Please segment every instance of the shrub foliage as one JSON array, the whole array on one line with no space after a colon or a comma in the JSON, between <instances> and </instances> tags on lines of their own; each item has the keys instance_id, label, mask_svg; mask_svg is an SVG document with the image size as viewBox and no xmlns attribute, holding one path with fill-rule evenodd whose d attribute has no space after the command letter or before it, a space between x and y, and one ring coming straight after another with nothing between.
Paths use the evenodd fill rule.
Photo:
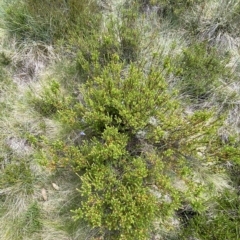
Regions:
<instances>
[{"instance_id":1,"label":"shrub foliage","mask_svg":"<svg viewBox=\"0 0 240 240\"><path fill-rule=\"evenodd\" d=\"M219 171L219 163L230 157L232 152L221 146L221 141L217 134L217 129L222 123L214 113L214 111L197 111L190 115L184 114L184 110L168 88L162 73L153 68L147 71L138 65L131 63L128 68L122 63L118 61L119 57L115 54L112 61L104 67L99 75L89 79L78 88L82 96L82 101L76 101L70 109L59 110L57 114L66 126L79 131L79 141L74 145L70 145L63 141L59 141L49 144L48 151L53 166L70 166L79 176L82 184L79 190L81 197L80 207L74 211L76 219L82 218L93 226L101 229L104 233L106 239L147 239L151 233L152 225L157 219L163 222L185 203L189 204L197 212L204 210L203 205L202 193L208 190L209 186L199 183L194 176L194 170L198 167L208 164L214 173ZM183 186L178 188L176 182L181 181Z\"/></svg>"}]
</instances>

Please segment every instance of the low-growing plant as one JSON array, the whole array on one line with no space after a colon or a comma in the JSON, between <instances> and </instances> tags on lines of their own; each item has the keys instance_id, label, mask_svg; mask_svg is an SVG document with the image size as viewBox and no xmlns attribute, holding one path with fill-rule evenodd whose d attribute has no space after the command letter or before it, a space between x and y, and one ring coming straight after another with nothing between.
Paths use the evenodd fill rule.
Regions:
<instances>
[{"instance_id":1,"label":"low-growing plant","mask_svg":"<svg viewBox=\"0 0 240 240\"><path fill-rule=\"evenodd\" d=\"M114 56L118 55L120 61L127 63L137 61L140 49L141 37L141 31L139 27L137 22L139 17L137 11L139 6L137 4L135 10L133 7L133 3L129 3L132 7L130 8L124 7L119 10L119 19L110 18L107 22L105 31L100 34L96 32L87 38L78 37L78 45L79 51L77 52L76 67L80 75L82 82L86 81L88 77L93 77L97 75L101 72L101 68L105 66L108 62L113 60Z\"/></svg>"},{"instance_id":2,"label":"low-growing plant","mask_svg":"<svg viewBox=\"0 0 240 240\"><path fill-rule=\"evenodd\" d=\"M28 164L22 160L19 164L17 163L13 163L6 165L4 169L1 174L0 180L0 184L1 188L4 188L12 186L19 184L19 191L21 191L21 190L29 194L31 194L33 190L33 177L30 169Z\"/></svg>"},{"instance_id":3,"label":"low-growing plant","mask_svg":"<svg viewBox=\"0 0 240 240\"><path fill-rule=\"evenodd\" d=\"M199 101L207 98L220 84L220 80L226 78L230 77L230 69L226 67L226 66L229 61L229 57L225 56L221 58L216 48L210 47L204 42L200 42L191 45L187 48L183 50L182 54L177 57L178 59L176 74L179 78L179 85L181 92L189 96L193 100Z\"/></svg>"},{"instance_id":4,"label":"low-growing plant","mask_svg":"<svg viewBox=\"0 0 240 240\"><path fill-rule=\"evenodd\" d=\"M234 192L227 191L217 198L218 199L211 200L215 202L215 208L191 219L187 228L183 230L183 237L189 237L189 236L198 238L206 240L209 239L217 239L221 240L228 239L240 239L240 217L239 219L240 214L239 209L240 209L239 202L239 196Z\"/></svg>"},{"instance_id":5,"label":"low-growing plant","mask_svg":"<svg viewBox=\"0 0 240 240\"><path fill-rule=\"evenodd\" d=\"M121 58L127 62L129 63L137 60L138 55L140 48L141 32L138 26L137 27L137 22L139 15L137 11L139 7L139 6L135 4L131 8L122 10L122 22L119 26L119 34L121 49Z\"/></svg>"},{"instance_id":6,"label":"low-growing plant","mask_svg":"<svg viewBox=\"0 0 240 240\"><path fill-rule=\"evenodd\" d=\"M145 7L150 6L154 6L159 8L159 12L162 17L179 18L185 11L189 11L189 9L197 4L202 3L204 3L204 0L138 0L139 4L145 6Z\"/></svg>"},{"instance_id":7,"label":"low-growing plant","mask_svg":"<svg viewBox=\"0 0 240 240\"><path fill-rule=\"evenodd\" d=\"M15 35L22 41L29 39L35 41L42 41L48 44L56 43L58 40L63 39L67 40L74 32L74 35L86 35L90 33L92 29L98 29L101 23L98 4L94 1L89 1L85 0L81 1L74 0L66 1L61 0L47 1L42 1L40 2L32 0L18 1L20 0L14 0L4 5L3 20L2 26L11 34ZM91 16L94 15L94 18Z\"/></svg>"},{"instance_id":8,"label":"low-growing plant","mask_svg":"<svg viewBox=\"0 0 240 240\"><path fill-rule=\"evenodd\" d=\"M191 115L184 115L182 107L176 99L176 95L167 88L167 83L161 72L154 68L144 72L141 66L132 63L127 69L116 54L111 62L102 68L102 72L96 76L90 77L79 89L83 99L79 102L77 101L69 111L60 111L60 117L65 124L74 130L78 129L81 144L72 145L64 141L46 142L46 151L51 167L69 167L79 175L81 182L79 190L81 197L79 209L74 210L75 219L82 219L88 222L91 226L101 229L105 239L148 239L153 228L153 222L158 220L163 223L178 209L184 204L189 204L194 212L203 212L205 200L204 192L211 196L210 187L194 177L198 167L208 164L209 168L214 172L222 171L219 164L235 154L235 150L231 151L224 148L217 134L218 127L223 123L213 111L197 111ZM177 187L176 181L181 181L183 186ZM64 116L70 112L72 117Z\"/></svg>"},{"instance_id":9,"label":"low-growing plant","mask_svg":"<svg viewBox=\"0 0 240 240\"><path fill-rule=\"evenodd\" d=\"M6 29L7 29L9 33L13 35L17 35L22 41L26 39L29 39L43 41L48 41L52 38L50 29L48 29L47 23L42 21L36 17L31 16L30 12L29 12L25 3L21 1L14 1L6 5L6 8L3 15L3 21L2 26Z\"/></svg>"},{"instance_id":10,"label":"low-growing plant","mask_svg":"<svg viewBox=\"0 0 240 240\"><path fill-rule=\"evenodd\" d=\"M59 111L64 109L67 108L71 101L71 99L67 97L65 97L62 89L60 89L60 85L57 81L53 80L52 79L49 85L50 86L44 86L42 92L38 95L34 94L34 92L29 92L29 102L34 108L34 109L42 115L46 117L46 116L50 116L55 114Z\"/></svg>"},{"instance_id":11,"label":"low-growing plant","mask_svg":"<svg viewBox=\"0 0 240 240\"><path fill-rule=\"evenodd\" d=\"M3 51L0 53L0 63L2 66L6 66L10 64L11 63L11 59L10 55Z\"/></svg>"},{"instance_id":12,"label":"low-growing plant","mask_svg":"<svg viewBox=\"0 0 240 240\"><path fill-rule=\"evenodd\" d=\"M199 6L194 8L194 11L186 13L183 17L182 27L189 32L187 33L193 34L194 38L203 39L207 41L213 45L223 47L232 50L232 48L236 39L239 34L239 30L238 25L240 19L239 16L239 0L227 1L229 0L224 0L219 2L209 1L203 1Z\"/></svg>"},{"instance_id":13,"label":"low-growing plant","mask_svg":"<svg viewBox=\"0 0 240 240\"><path fill-rule=\"evenodd\" d=\"M42 224L41 219L42 217L41 210L37 202L32 202L34 203L30 204L27 210L22 217L21 222L21 226L22 224L24 234L29 235L38 232L42 229Z\"/></svg>"},{"instance_id":14,"label":"low-growing plant","mask_svg":"<svg viewBox=\"0 0 240 240\"><path fill-rule=\"evenodd\" d=\"M182 234L181 238L194 236L192 229L196 229L196 238L207 238L210 229L206 225L210 219L210 227L216 227L226 221L228 225L225 236L231 238L238 236L237 199L236 195L216 197L219 193L209 181L201 176L225 171L223 162L240 164L238 144L229 140L223 141L218 135L218 128L223 125L224 118L215 113L215 109L200 110L187 113L178 98L178 94L169 85L166 77L178 79L180 92L187 95L195 102L207 98L212 89L218 86L220 78L228 77L227 59L220 56L216 49L204 43L192 44L175 58L171 56L165 57L160 53L153 54L152 63L140 58L142 36L139 22L141 17L148 18L147 14L139 12L141 4L166 9L167 16L178 18L193 6L193 1L128 1L118 13L117 20L108 20L101 30L101 13L95 1L61 0L48 1L14 0L6 5L4 19L8 31L12 31L21 41L26 39L60 44L63 49L67 62L71 62L71 69L65 66L70 73L66 74L64 79L54 80L60 78L65 69L62 69L38 91L31 91L28 103L40 116L37 131L21 128L21 132L30 146L36 150L33 156L42 167L53 170L60 169L59 174L70 171L75 173L79 183L64 178L64 182L55 197L48 188L49 204L44 204L45 208L55 211L50 203L67 201L60 209L62 219L68 219L67 211L71 209L75 223L62 224L58 227L69 232L73 238L79 239L79 224L83 221L98 231L100 237L104 239L141 240L153 238L163 229L167 232L175 229L175 217L185 215L187 231ZM40 205L34 201L26 205L33 193L34 175L28 163L21 160L7 164L1 171L0 187L7 189L5 195L0 197L0 201L4 203L4 215L12 217L17 224L18 234L16 238L33 238L43 229ZM19 191L24 190L24 196L16 196L16 201L22 197L24 202L22 212L16 216L6 213L9 206L6 199L13 199L13 191L9 197L7 190L12 187L20 187ZM51 133L47 133L47 120L61 121L61 135L63 139L55 141L55 136L47 138ZM220 209L222 205L233 210L234 219L231 225L230 210L226 213ZM213 199L218 203L211 213L208 202ZM65 185L79 190L71 196L72 190L65 191ZM1 65L7 65L7 58L0 56ZM44 233L50 229L45 222L46 229L39 234L44 238ZM58 194L65 194L64 199L57 199ZM1 86L7 87L1 75ZM231 200L235 203L230 206L226 204ZM56 237L54 230L48 235ZM8 91L3 88L0 93ZM224 232L219 230L219 236ZM198 224L202 229L197 229Z\"/></svg>"},{"instance_id":15,"label":"low-growing plant","mask_svg":"<svg viewBox=\"0 0 240 240\"><path fill-rule=\"evenodd\" d=\"M14 95L14 93L16 89L16 85L10 78L9 74L7 74L7 70L3 67L0 66L0 117L3 116L5 116L9 114L10 110L12 107L12 102L11 102Z\"/></svg>"}]
</instances>

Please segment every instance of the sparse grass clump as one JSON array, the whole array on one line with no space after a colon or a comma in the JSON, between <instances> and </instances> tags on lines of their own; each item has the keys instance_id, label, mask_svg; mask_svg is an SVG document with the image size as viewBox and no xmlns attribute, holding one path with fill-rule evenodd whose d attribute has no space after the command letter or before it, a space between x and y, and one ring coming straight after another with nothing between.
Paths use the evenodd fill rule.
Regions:
<instances>
[{"instance_id":1,"label":"sparse grass clump","mask_svg":"<svg viewBox=\"0 0 240 240\"><path fill-rule=\"evenodd\" d=\"M3 20L2 24L3 28L7 29L9 33L18 37L20 41L30 40L37 41L41 41L48 44L52 44L57 42L57 40L68 39L71 33L85 35L100 26L99 11L97 4L93 1L89 1L85 0L81 1L74 0L66 1L61 0L51 1L42 1L40 2L31 0L23 1L16 0L5 4L4 7Z\"/></svg>"},{"instance_id":2,"label":"sparse grass clump","mask_svg":"<svg viewBox=\"0 0 240 240\"><path fill-rule=\"evenodd\" d=\"M0 117L1 117L6 114L8 114L12 106L11 105L12 97L11 97L16 89L16 85L12 82L9 75L4 67L0 66Z\"/></svg>"},{"instance_id":3,"label":"sparse grass clump","mask_svg":"<svg viewBox=\"0 0 240 240\"><path fill-rule=\"evenodd\" d=\"M178 56L177 68L176 73L179 78L179 84L181 92L189 96L193 100L200 101L209 97L209 95L213 93L215 89L221 85L221 80L226 79L230 76L230 69L226 67L226 66L229 61L229 57L225 56L221 57L216 48L210 47L204 42L199 42L191 45L187 48L183 50L182 54Z\"/></svg>"},{"instance_id":4,"label":"sparse grass clump","mask_svg":"<svg viewBox=\"0 0 240 240\"><path fill-rule=\"evenodd\" d=\"M239 209L240 209L239 202L239 196L234 192L227 191L222 195L213 200L215 204L214 208L209 211L203 214L194 217L190 220L189 225L184 231L183 236L185 237L192 236L197 238L206 239L217 239L221 240L228 239L236 239L240 238L240 217L239 219L240 214Z\"/></svg>"},{"instance_id":5,"label":"sparse grass clump","mask_svg":"<svg viewBox=\"0 0 240 240\"><path fill-rule=\"evenodd\" d=\"M18 163L20 164L15 163L9 164L5 167L4 171L1 173L1 177L0 184L1 188L6 188L13 185L18 184L21 186L19 190L23 189L24 190L29 193L33 193L32 192L33 177L28 165L26 163L22 162Z\"/></svg>"},{"instance_id":6,"label":"sparse grass clump","mask_svg":"<svg viewBox=\"0 0 240 240\"><path fill-rule=\"evenodd\" d=\"M166 17L172 20L178 21L177 20L181 19L183 14L188 11L191 11L191 8L200 3L204 4L205 0L140 0L136 1L143 7L141 8L145 9L145 10L150 7L154 7L158 9L158 13L161 17L166 18Z\"/></svg>"},{"instance_id":7,"label":"sparse grass clump","mask_svg":"<svg viewBox=\"0 0 240 240\"><path fill-rule=\"evenodd\" d=\"M42 218L41 214L41 210L37 202L33 202L33 203L29 205L29 207L25 213L22 217L22 221L23 231L27 233L28 234L32 234L40 231L42 228L41 218Z\"/></svg>"},{"instance_id":8,"label":"sparse grass clump","mask_svg":"<svg viewBox=\"0 0 240 240\"><path fill-rule=\"evenodd\" d=\"M184 28L188 31L189 35L193 34L194 37L203 40L205 40L217 47L219 46L227 49L228 50L233 50L234 46L238 41L239 31L238 24L240 19L239 10L239 0L234 0L230 1L226 0L220 1L203 1L203 3L195 7L194 11L190 12L191 13L186 12L185 16L183 16L184 22L183 20Z\"/></svg>"}]
</instances>

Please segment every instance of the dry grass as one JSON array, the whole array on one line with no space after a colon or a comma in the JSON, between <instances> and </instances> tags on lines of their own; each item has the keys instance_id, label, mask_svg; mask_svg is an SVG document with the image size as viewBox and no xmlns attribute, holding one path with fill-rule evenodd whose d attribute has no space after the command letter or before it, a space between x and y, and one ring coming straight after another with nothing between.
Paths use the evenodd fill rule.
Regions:
<instances>
[{"instance_id":1,"label":"dry grass","mask_svg":"<svg viewBox=\"0 0 240 240\"><path fill-rule=\"evenodd\" d=\"M59 192L52 187L53 177L53 173L43 166L40 165L37 158L38 154L34 149L26 138L27 134L35 136L45 135L50 139L55 139L60 130L60 126L54 121L37 115L29 106L26 94L29 90L30 85L36 89L41 88L40 78L43 78L44 73L49 64L53 64L57 58L52 46L48 46L42 43L26 42L20 44L14 39L10 40L3 35L0 47L3 52L10 58L10 63L6 67L9 73L8 76L11 85L5 85L1 93L1 101L5 103L0 116L0 125L1 173L2 175L11 164L17 165L25 161L32 175L32 184L33 191L28 192L29 185L25 182L25 178L19 178L14 183L7 182L0 186L0 233L1 239L9 240L32 239L73 239L70 234L65 229L65 221L71 221L71 214L69 208L65 213L64 217L60 216L59 212L64 204L69 201L68 197L77 191L74 181L69 181L61 176L54 178L54 182L59 185ZM34 201L38 204L41 213L40 217L41 227L35 229L31 224L23 227L23 218ZM41 191L42 187L46 188L48 199L44 201Z\"/></svg>"}]
</instances>

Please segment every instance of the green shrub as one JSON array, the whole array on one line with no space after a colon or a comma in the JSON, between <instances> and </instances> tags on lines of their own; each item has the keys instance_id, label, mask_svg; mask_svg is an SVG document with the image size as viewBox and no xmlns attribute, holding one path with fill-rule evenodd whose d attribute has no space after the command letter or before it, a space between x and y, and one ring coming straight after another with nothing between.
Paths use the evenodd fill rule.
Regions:
<instances>
[{"instance_id":1,"label":"green shrub","mask_svg":"<svg viewBox=\"0 0 240 240\"><path fill-rule=\"evenodd\" d=\"M210 47L205 43L196 43L183 50L183 54L178 56L177 70L176 75L180 78L179 83L180 88L183 93L190 96L191 100L201 100L207 98L220 84L220 79L226 78L230 76L230 69L227 68L226 65L229 61L229 57L220 57L219 54L215 48Z\"/></svg>"},{"instance_id":2,"label":"green shrub","mask_svg":"<svg viewBox=\"0 0 240 240\"><path fill-rule=\"evenodd\" d=\"M119 34L121 49L121 58L127 62L129 63L137 60L138 54L139 54L141 39L141 32L138 26L137 27L137 22L139 15L137 11L138 10L138 6L137 5L133 5L130 9L123 9L122 12L122 22L119 26Z\"/></svg>"},{"instance_id":3,"label":"green shrub","mask_svg":"<svg viewBox=\"0 0 240 240\"><path fill-rule=\"evenodd\" d=\"M62 89L60 89L60 85L57 81L53 80L52 79L48 86L44 86L42 92L39 93L39 95L35 94L34 96L34 92L29 92L29 99L30 105L32 105L37 112L46 117L51 116L55 114L59 111L65 109L70 104L71 100L70 98L64 96L64 93Z\"/></svg>"},{"instance_id":4,"label":"green shrub","mask_svg":"<svg viewBox=\"0 0 240 240\"><path fill-rule=\"evenodd\" d=\"M96 32L87 38L82 37L78 37L77 40L78 49L76 63L76 67L79 74L82 82L86 81L90 76L90 78L96 76L101 73L101 68L108 64L108 62L114 60L114 56L118 56L121 61L127 64L131 62L137 61L140 49L141 39L141 31L137 23L138 17L137 9L131 8L130 9L126 8L119 10L120 20L110 19L107 22L105 31L101 34Z\"/></svg>"},{"instance_id":5,"label":"green shrub","mask_svg":"<svg viewBox=\"0 0 240 240\"><path fill-rule=\"evenodd\" d=\"M169 91L166 81L161 72L153 68L148 71L143 70L141 66L132 63L126 68L125 64L120 61L118 56L114 55L112 60L95 76L91 77L78 89L83 98L80 102L76 101L70 109L60 110L59 115L65 126L79 134L80 144L72 145L64 141L46 142L46 155L50 162L50 167L70 167L80 176L81 184L79 190L81 197L79 209L75 210L75 219L83 219L93 226L102 230L105 239L148 239L153 229L153 221L165 222L183 203L191 206L193 211L200 212L204 210L205 197L203 193L211 194L210 188L207 183L202 184L194 178L194 173L203 164L207 164L212 172L222 171L219 163L228 159L236 153L235 149L222 147L217 131L222 122L219 116L215 116L213 111L197 111L191 115L184 115L182 107L175 98L173 92ZM180 180L184 183L184 190L177 188L175 183ZM96 62L96 69L100 64Z\"/></svg>"},{"instance_id":6,"label":"green shrub","mask_svg":"<svg viewBox=\"0 0 240 240\"><path fill-rule=\"evenodd\" d=\"M123 62L129 63L137 60L140 49L141 39L141 30L138 25L138 21L141 16L138 12L138 6L130 3L131 7L124 7L119 10L120 19L114 20L116 19L110 19L107 25L107 28L103 34L99 42L98 47L100 62L104 62L105 66L109 61L113 60L113 56L117 54Z\"/></svg>"},{"instance_id":7,"label":"green shrub","mask_svg":"<svg viewBox=\"0 0 240 240\"><path fill-rule=\"evenodd\" d=\"M83 200L80 208L74 212L77 219L82 218L93 226L98 227L105 231L106 236L109 234L110 238L123 239L146 239L149 234L150 227L158 210L156 199L144 185L144 179L148 176L148 172L144 159L131 157L125 152L126 142L125 137L118 133L116 128L107 128L104 132L105 137L113 143L101 144L97 141L90 145L86 144L83 148L88 148L88 162L91 166L81 178L82 184L80 191Z\"/></svg>"}]
</instances>

